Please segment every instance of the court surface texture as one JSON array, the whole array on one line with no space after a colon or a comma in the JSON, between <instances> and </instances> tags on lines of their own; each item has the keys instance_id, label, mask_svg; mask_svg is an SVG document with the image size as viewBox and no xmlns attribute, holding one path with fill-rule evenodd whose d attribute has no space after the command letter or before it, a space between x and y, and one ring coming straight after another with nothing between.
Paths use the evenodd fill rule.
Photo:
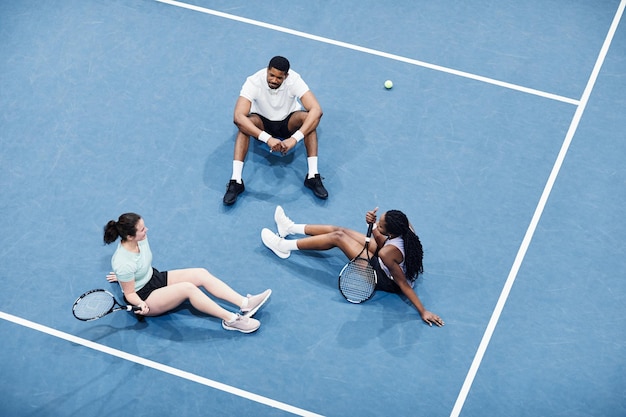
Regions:
<instances>
[{"instance_id":1,"label":"court surface texture","mask_svg":"<svg viewBox=\"0 0 626 417\"><path fill-rule=\"evenodd\" d=\"M626 415L626 163L626 27L623 16L626 0L305 1L27 0L0 2L0 176L2 232L0 238L1 416L308 416L617 417ZM121 300L121 288L105 280L115 246L102 244L103 225L125 212L138 212L146 222L156 269L204 267L243 294L273 289L271 300L256 315L263 325L253 334L224 331L219 321L184 304L169 314L139 321L130 313L120 312L90 323L72 317L71 303L86 290L104 287ZM328 223L365 231L365 211L399 209L407 214L425 247L424 272L414 288L427 308L445 319L445 327L429 327L405 298L381 292L362 305L348 304L337 291L337 276L346 259L338 249L322 252L293 252L287 260L279 259L261 243L261 228L274 228L273 212L278 204L298 223ZM302 183L308 166L303 144L285 156L270 154L262 143L253 140L243 173L246 190L233 207L221 203L231 173L234 139L233 108L245 78L264 67L273 55L285 55L316 95L325 113L319 127L319 168L330 197L319 201Z\"/></svg>"}]
</instances>

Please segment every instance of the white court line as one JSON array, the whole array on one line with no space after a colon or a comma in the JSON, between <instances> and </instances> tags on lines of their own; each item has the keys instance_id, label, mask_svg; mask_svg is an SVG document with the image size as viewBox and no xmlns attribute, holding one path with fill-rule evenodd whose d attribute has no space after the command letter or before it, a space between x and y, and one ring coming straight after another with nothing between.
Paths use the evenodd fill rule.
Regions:
<instances>
[{"instance_id":1,"label":"white court line","mask_svg":"<svg viewBox=\"0 0 626 417\"><path fill-rule=\"evenodd\" d=\"M615 15L581 99L549 177L514 262L482 339L451 413L450 417L458 417L462 409L477 372L501 314L531 241L563 162L581 119L615 33L624 11L626 4L626 0L622 0Z\"/></svg>"},{"instance_id":2,"label":"white court line","mask_svg":"<svg viewBox=\"0 0 626 417\"><path fill-rule=\"evenodd\" d=\"M132 362L181 378L241 397L262 404L288 412L295 415L310 417L322 417L321 415L311 412L277 401L218 382L147 359L112 348L66 333L0 311L0 318L13 323L80 345L113 356Z\"/></svg>"},{"instance_id":3,"label":"white court line","mask_svg":"<svg viewBox=\"0 0 626 417\"><path fill-rule=\"evenodd\" d=\"M564 102L570 104L577 105L581 102L578 100L517 85L441 66L376 50L303 32L234 15L173 0L155 0L155 1L195 11L220 17L289 34L300 37L345 48L402 62L409 64L426 68L502 87L534 95L553 100Z\"/></svg>"}]
</instances>

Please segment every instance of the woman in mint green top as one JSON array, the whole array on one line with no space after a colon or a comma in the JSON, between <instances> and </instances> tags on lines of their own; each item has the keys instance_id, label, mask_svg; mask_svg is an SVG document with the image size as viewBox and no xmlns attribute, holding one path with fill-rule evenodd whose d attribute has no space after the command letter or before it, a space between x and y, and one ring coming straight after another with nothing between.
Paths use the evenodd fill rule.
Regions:
<instances>
[{"instance_id":1,"label":"woman in mint green top","mask_svg":"<svg viewBox=\"0 0 626 417\"><path fill-rule=\"evenodd\" d=\"M113 270L106 278L111 282L119 282L123 291L126 302L142 308L135 313L146 316L156 316L166 313L186 301L199 311L222 319L222 326L228 330L236 330L246 333L253 332L259 328L260 322L252 317L267 300L271 293L269 289L254 296L243 296L203 268L191 268L167 271L159 271L152 267L152 254L147 237L148 229L140 215L133 213L126 213L121 215L117 221L110 220L104 228L104 243L109 244L121 238L111 262ZM240 308L239 313L234 313L223 308L210 298L200 287L204 288L209 294L226 301Z\"/></svg>"}]
</instances>

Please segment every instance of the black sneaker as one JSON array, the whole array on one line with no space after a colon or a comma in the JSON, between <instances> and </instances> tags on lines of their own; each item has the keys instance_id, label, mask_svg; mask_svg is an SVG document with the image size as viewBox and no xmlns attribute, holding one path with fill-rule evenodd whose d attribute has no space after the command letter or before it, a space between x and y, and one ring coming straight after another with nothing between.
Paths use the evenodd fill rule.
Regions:
<instances>
[{"instance_id":1,"label":"black sneaker","mask_svg":"<svg viewBox=\"0 0 626 417\"><path fill-rule=\"evenodd\" d=\"M315 174L314 178L308 178L309 175L305 176L304 185L308 188L312 190L316 197L323 199L328 199L328 193L323 184L320 174Z\"/></svg>"},{"instance_id":2,"label":"black sneaker","mask_svg":"<svg viewBox=\"0 0 626 417\"><path fill-rule=\"evenodd\" d=\"M242 179L242 184L237 183L237 181L231 179L228 184L226 193L223 198L223 203L226 205L231 205L235 203L238 197L238 195L245 191L245 187Z\"/></svg>"}]
</instances>

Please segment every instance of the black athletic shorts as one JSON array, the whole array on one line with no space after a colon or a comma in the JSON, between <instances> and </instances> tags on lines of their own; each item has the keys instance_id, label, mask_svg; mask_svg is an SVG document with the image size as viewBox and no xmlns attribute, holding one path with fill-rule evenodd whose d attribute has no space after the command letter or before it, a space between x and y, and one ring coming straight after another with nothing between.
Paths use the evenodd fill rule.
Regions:
<instances>
[{"instance_id":1,"label":"black athletic shorts","mask_svg":"<svg viewBox=\"0 0 626 417\"><path fill-rule=\"evenodd\" d=\"M296 131L289 131L288 127L288 123L293 113L290 113L284 120L280 121L272 121L257 113L252 113L258 116L262 120L264 129L262 129L273 137L279 139L285 139L290 137Z\"/></svg>"},{"instance_id":2,"label":"black athletic shorts","mask_svg":"<svg viewBox=\"0 0 626 417\"><path fill-rule=\"evenodd\" d=\"M370 264L373 266L376 271L377 277L377 282L376 289L379 290L392 293L402 293L400 288L395 281L388 277L380 265L379 257L375 256L370 260Z\"/></svg>"},{"instance_id":3,"label":"black athletic shorts","mask_svg":"<svg viewBox=\"0 0 626 417\"><path fill-rule=\"evenodd\" d=\"M154 268L153 269L153 274L151 278L146 285L136 292L140 298L145 301L154 290L167 286L168 277L167 279L168 272L166 271L161 272ZM128 302L124 296L125 301Z\"/></svg>"}]
</instances>

